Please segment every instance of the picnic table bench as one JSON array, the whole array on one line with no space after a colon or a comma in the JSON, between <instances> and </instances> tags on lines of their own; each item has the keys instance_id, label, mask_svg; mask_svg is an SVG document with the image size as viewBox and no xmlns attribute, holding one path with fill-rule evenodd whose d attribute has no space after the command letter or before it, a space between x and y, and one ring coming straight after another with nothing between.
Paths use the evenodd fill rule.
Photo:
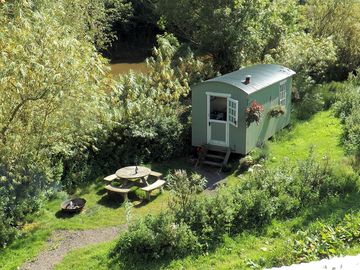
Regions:
<instances>
[{"instance_id":1,"label":"picnic table bench","mask_svg":"<svg viewBox=\"0 0 360 270\"><path fill-rule=\"evenodd\" d=\"M116 171L116 173L105 177L104 181L110 183L105 186L105 188L108 192L108 194L113 193L117 193L123 196L124 200L128 200L128 194L131 190L129 184L134 185L134 182L140 180L140 183L146 186L141 188L141 189L146 192L146 199L150 200L150 192L156 189L160 189L160 192L163 192L163 186L165 183L165 181L159 178L163 175L160 173L155 171L151 171L151 170L145 167L137 166L128 166L130 167L125 167ZM119 187L111 185L111 182L115 180L121 180L122 184ZM148 177L152 177L156 179L155 183L149 184L147 181Z\"/></svg>"},{"instance_id":2,"label":"picnic table bench","mask_svg":"<svg viewBox=\"0 0 360 270\"><path fill-rule=\"evenodd\" d=\"M104 181L110 182L119 178L115 175L117 174L111 174L113 175L106 176L104 179Z\"/></svg>"},{"instance_id":3,"label":"picnic table bench","mask_svg":"<svg viewBox=\"0 0 360 270\"><path fill-rule=\"evenodd\" d=\"M111 185L106 185L105 188L108 192L109 193L113 192L114 193L118 193L122 195L124 199L124 201L128 200L128 193L132 190L128 188L116 187L115 187Z\"/></svg>"},{"instance_id":4,"label":"picnic table bench","mask_svg":"<svg viewBox=\"0 0 360 270\"><path fill-rule=\"evenodd\" d=\"M159 178L163 175L161 173L153 171L151 171L149 175L150 176L152 176L158 179L161 179Z\"/></svg>"},{"instance_id":5,"label":"picnic table bench","mask_svg":"<svg viewBox=\"0 0 360 270\"><path fill-rule=\"evenodd\" d=\"M160 188L160 192L163 192L163 186L165 183L165 181L160 179L159 179L155 182L154 183L142 188L141 189L146 192L146 198L149 202L150 198L150 195L151 191L155 190L156 189Z\"/></svg>"}]
</instances>

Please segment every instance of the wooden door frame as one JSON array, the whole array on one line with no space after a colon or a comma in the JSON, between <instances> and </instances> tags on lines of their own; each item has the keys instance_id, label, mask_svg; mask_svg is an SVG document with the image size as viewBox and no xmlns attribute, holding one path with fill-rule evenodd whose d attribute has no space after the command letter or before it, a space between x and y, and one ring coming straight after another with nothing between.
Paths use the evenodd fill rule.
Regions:
<instances>
[{"instance_id":1,"label":"wooden door frame","mask_svg":"<svg viewBox=\"0 0 360 270\"><path fill-rule=\"evenodd\" d=\"M214 120L210 119L210 97L213 96L225 98L227 99L226 104L227 107L228 105L228 99L232 96L229 94L220 93L212 92L206 92L207 104L207 124L206 122L207 128L207 143L211 145L213 145L227 147L229 146L229 125L228 116L226 113L226 121L216 120ZM225 142L211 140L211 128L210 123L212 122L217 123L221 123L225 125L225 131L226 133L225 138ZM227 110L228 112L228 107Z\"/></svg>"}]
</instances>

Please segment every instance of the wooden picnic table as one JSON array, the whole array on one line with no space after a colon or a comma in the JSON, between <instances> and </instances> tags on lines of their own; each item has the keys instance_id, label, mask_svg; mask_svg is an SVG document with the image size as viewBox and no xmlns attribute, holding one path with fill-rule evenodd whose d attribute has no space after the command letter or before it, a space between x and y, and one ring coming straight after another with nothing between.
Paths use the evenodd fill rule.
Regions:
<instances>
[{"instance_id":1,"label":"wooden picnic table","mask_svg":"<svg viewBox=\"0 0 360 270\"><path fill-rule=\"evenodd\" d=\"M131 190L131 188L134 184L135 181L140 181L146 186L141 188L142 190L146 192L146 196L147 200L150 200L150 194L154 189L158 189L162 192L165 181L160 179L162 174L157 172L151 171L151 169L141 166L129 166L120 169L116 171L115 175L110 175L104 179L109 182L113 181L117 179L122 179L122 186L114 186L109 184L104 187L110 192L115 193L120 193L124 198L124 200L128 200L128 194ZM156 182L155 182L150 185L147 181L149 175L153 176L157 178ZM128 183L130 179L130 181L134 183Z\"/></svg>"},{"instance_id":2,"label":"wooden picnic table","mask_svg":"<svg viewBox=\"0 0 360 270\"><path fill-rule=\"evenodd\" d=\"M147 176L151 173L151 169L142 166L128 166L120 169L115 172L117 173L115 173L117 177L125 179L131 179L142 178ZM136 168L136 167L137 167L137 171Z\"/></svg>"}]
</instances>

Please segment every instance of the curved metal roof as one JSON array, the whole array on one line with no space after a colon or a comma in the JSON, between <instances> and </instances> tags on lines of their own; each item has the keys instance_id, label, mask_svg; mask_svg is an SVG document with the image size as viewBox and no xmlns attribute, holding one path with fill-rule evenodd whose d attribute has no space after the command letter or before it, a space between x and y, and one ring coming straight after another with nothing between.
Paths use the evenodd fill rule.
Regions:
<instances>
[{"instance_id":1,"label":"curved metal roof","mask_svg":"<svg viewBox=\"0 0 360 270\"><path fill-rule=\"evenodd\" d=\"M271 64L257 64L251 66L245 67L233 72L214 78L210 79L204 82L220 82L232 85L240 89L249 94L257 91L275 83L283 80L296 74L293 70L279 65ZM251 79L249 84L245 84L244 82L247 75L251 75Z\"/></svg>"}]
</instances>

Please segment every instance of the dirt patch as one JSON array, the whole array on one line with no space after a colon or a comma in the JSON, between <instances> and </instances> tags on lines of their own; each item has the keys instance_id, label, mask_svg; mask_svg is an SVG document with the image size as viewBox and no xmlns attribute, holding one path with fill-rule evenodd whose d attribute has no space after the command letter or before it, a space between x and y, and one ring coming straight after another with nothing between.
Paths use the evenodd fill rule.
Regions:
<instances>
[{"instance_id":1,"label":"dirt patch","mask_svg":"<svg viewBox=\"0 0 360 270\"><path fill-rule=\"evenodd\" d=\"M55 231L50 238L47 245L46 249L39 254L36 258L29 262L27 262L19 269L24 270L47 270L54 269L54 266L62 260L70 251L93 244L103 243L110 241L114 239L118 236L119 232L125 230L127 226L123 225L119 227L104 228L100 229L77 231L73 231L63 230Z\"/></svg>"},{"instance_id":2,"label":"dirt patch","mask_svg":"<svg viewBox=\"0 0 360 270\"><path fill-rule=\"evenodd\" d=\"M208 167L204 166L194 167L194 171L202 176L206 178L207 182L205 189L205 192L210 192L214 190L220 185L226 182L226 178L228 175L224 173L223 173L217 168Z\"/></svg>"}]
</instances>

